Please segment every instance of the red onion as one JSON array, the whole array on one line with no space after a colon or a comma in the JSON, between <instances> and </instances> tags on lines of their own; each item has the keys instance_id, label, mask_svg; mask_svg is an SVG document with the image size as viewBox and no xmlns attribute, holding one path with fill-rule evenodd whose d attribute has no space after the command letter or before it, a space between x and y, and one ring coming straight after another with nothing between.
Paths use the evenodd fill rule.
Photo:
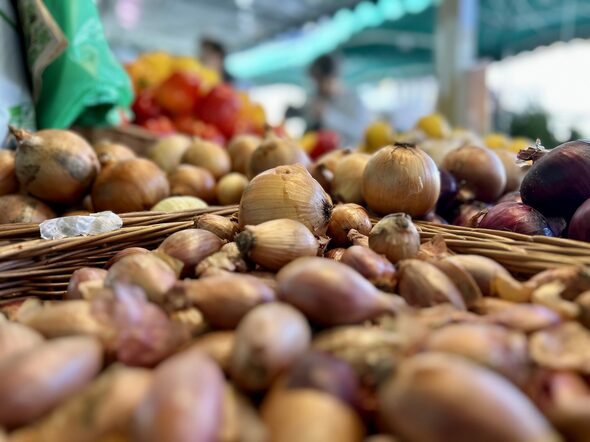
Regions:
<instances>
[{"instance_id":1,"label":"red onion","mask_svg":"<svg viewBox=\"0 0 590 442\"><path fill-rule=\"evenodd\" d=\"M590 197L577 209L572 218L568 230L568 237L572 239L584 241L590 241Z\"/></svg>"},{"instance_id":2,"label":"red onion","mask_svg":"<svg viewBox=\"0 0 590 442\"><path fill-rule=\"evenodd\" d=\"M440 182L441 182L439 199L438 199L435 212L445 218L450 218L450 214L454 211L459 203L457 199L458 189L458 185L454 176L446 170L440 169Z\"/></svg>"},{"instance_id":3,"label":"red onion","mask_svg":"<svg viewBox=\"0 0 590 442\"><path fill-rule=\"evenodd\" d=\"M538 149L539 152L544 153L532 166L524 178L520 188L522 197L524 203L538 210L546 216L562 216L569 219L579 206L590 197L590 142L579 140L563 144L549 151Z\"/></svg>"},{"instance_id":4,"label":"red onion","mask_svg":"<svg viewBox=\"0 0 590 442\"><path fill-rule=\"evenodd\" d=\"M529 235L555 236L549 225L547 219L537 211L531 207L521 203L511 202L505 202L496 205L487 210L481 212L482 217L478 217L477 223L477 227L491 229L509 231Z\"/></svg>"},{"instance_id":5,"label":"red onion","mask_svg":"<svg viewBox=\"0 0 590 442\"><path fill-rule=\"evenodd\" d=\"M474 222L472 221L475 215L476 215L489 206L483 202L474 201L476 202L461 205L456 216L453 220L452 224L454 225L470 227L474 227Z\"/></svg>"},{"instance_id":6,"label":"red onion","mask_svg":"<svg viewBox=\"0 0 590 442\"><path fill-rule=\"evenodd\" d=\"M507 193L498 200L497 203L509 202L513 202L522 203L522 199L520 193L520 191L514 191Z\"/></svg>"}]
</instances>

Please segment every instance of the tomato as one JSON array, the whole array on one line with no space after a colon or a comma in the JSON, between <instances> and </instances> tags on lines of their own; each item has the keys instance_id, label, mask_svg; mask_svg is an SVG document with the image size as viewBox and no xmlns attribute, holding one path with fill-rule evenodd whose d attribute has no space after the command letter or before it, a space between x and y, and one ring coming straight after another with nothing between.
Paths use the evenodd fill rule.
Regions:
<instances>
[{"instance_id":1,"label":"tomato","mask_svg":"<svg viewBox=\"0 0 590 442\"><path fill-rule=\"evenodd\" d=\"M175 128L171 121L168 117L164 116L160 116L158 117L149 119L142 123L141 125L153 133L160 135L166 135L171 134L176 132Z\"/></svg>"},{"instance_id":2,"label":"tomato","mask_svg":"<svg viewBox=\"0 0 590 442\"><path fill-rule=\"evenodd\" d=\"M167 113L173 116L191 114L196 105L200 97L201 88L200 90L201 83L198 77L193 74L186 72L175 72L156 89L155 96L157 102Z\"/></svg>"},{"instance_id":3,"label":"tomato","mask_svg":"<svg viewBox=\"0 0 590 442\"><path fill-rule=\"evenodd\" d=\"M151 90L142 90L136 97L132 105L132 110L135 115L135 121L140 124L141 124L150 119L158 117L162 115L162 110L157 103Z\"/></svg>"},{"instance_id":4,"label":"tomato","mask_svg":"<svg viewBox=\"0 0 590 442\"><path fill-rule=\"evenodd\" d=\"M219 144L224 145L226 140L222 133L214 126L198 120L194 117L190 116L181 116L174 119L174 125L178 131L190 135L199 137L207 140L216 142Z\"/></svg>"},{"instance_id":5,"label":"tomato","mask_svg":"<svg viewBox=\"0 0 590 442\"><path fill-rule=\"evenodd\" d=\"M235 90L230 86L226 84L219 84L211 89L199 102L196 109L196 114L201 120L218 128L225 137L229 139L233 136L240 111L241 100Z\"/></svg>"},{"instance_id":6,"label":"tomato","mask_svg":"<svg viewBox=\"0 0 590 442\"><path fill-rule=\"evenodd\" d=\"M314 147L311 151L310 154L311 159L314 160L318 158L322 155L338 148L340 141L339 135L335 132L327 130L322 130L317 133L317 140Z\"/></svg>"}]
</instances>

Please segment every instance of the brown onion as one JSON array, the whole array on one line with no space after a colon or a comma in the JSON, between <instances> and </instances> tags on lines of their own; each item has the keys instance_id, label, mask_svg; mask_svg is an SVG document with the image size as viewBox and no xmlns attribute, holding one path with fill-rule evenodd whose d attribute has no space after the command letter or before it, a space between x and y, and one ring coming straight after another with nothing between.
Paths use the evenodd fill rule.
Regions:
<instances>
[{"instance_id":1,"label":"brown onion","mask_svg":"<svg viewBox=\"0 0 590 442\"><path fill-rule=\"evenodd\" d=\"M169 184L163 171L154 163L148 159L137 158L108 165L100 171L92 188L92 200L95 210L100 211L111 210L118 213L149 210L158 202L169 195Z\"/></svg>"},{"instance_id":2,"label":"brown onion","mask_svg":"<svg viewBox=\"0 0 590 442\"><path fill-rule=\"evenodd\" d=\"M109 268L124 257L128 255L137 254L150 253L150 250L140 247L129 247L121 250L111 257L107 263L106 262L105 268Z\"/></svg>"},{"instance_id":3,"label":"brown onion","mask_svg":"<svg viewBox=\"0 0 590 442\"><path fill-rule=\"evenodd\" d=\"M238 204L246 187L248 184L248 178L244 175L236 172L232 172L222 177L217 184L216 189L217 201L222 205L229 205Z\"/></svg>"},{"instance_id":4,"label":"brown onion","mask_svg":"<svg viewBox=\"0 0 590 442\"><path fill-rule=\"evenodd\" d=\"M368 213L363 207L357 204L350 203L348 204L339 204L334 207L328 226L327 235L332 239L331 243L337 246L344 246L349 244L348 232L353 229L364 235L368 235L371 230L372 226Z\"/></svg>"},{"instance_id":5,"label":"brown onion","mask_svg":"<svg viewBox=\"0 0 590 442\"><path fill-rule=\"evenodd\" d=\"M287 304L279 303L268 303L256 307L243 318L236 331L236 338L230 361L230 371L232 379L241 387L247 390L254 391L265 390L285 370L294 364L306 351L310 343L311 331L305 318L300 312Z\"/></svg>"},{"instance_id":6,"label":"brown onion","mask_svg":"<svg viewBox=\"0 0 590 442\"><path fill-rule=\"evenodd\" d=\"M379 288L386 291L393 291L394 284L395 268L392 263L387 260L384 256L378 254L369 248L361 246L352 246L345 250L339 261L349 266L354 269Z\"/></svg>"},{"instance_id":7,"label":"brown onion","mask_svg":"<svg viewBox=\"0 0 590 442\"><path fill-rule=\"evenodd\" d=\"M324 253L324 257L330 259L337 261L340 261L343 255L346 251L348 249L342 248L334 248Z\"/></svg>"},{"instance_id":8,"label":"brown onion","mask_svg":"<svg viewBox=\"0 0 590 442\"><path fill-rule=\"evenodd\" d=\"M231 330L232 331L213 331L205 334L196 339L190 348L196 348L216 362L225 373L229 373L229 363L232 351L235 344L235 331Z\"/></svg>"},{"instance_id":9,"label":"brown onion","mask_svg":"<svg viewBox=\"0 0 590 442\"><path fill-rule=\"evenodd\" d=\"M476 199L485 202L494 202L501 196L506 187L506 171L500 159L496 153L490 149L473 145L466 145L450 152L443 160L442 168L451 173L458 180L462 192L471 195Z\"/></svg>"},{"instance_id":10,"label":"brown onion","mask_svg":"<svg viewBox=\"0 0 590 442\"><path fill-rule=\"evenodd\" d=\"M39 223L56 216L52 209L42 202L30 196L17 194L0 196L0 224L17 223Z\"/></svg>"},{"instance_id":11,"label":"brown onion","mask_svg":"<svg viewBox=\"0 0 590 442\"><path fill-rule=\"evenodd\" d=\"M162 242L158 248L158 250L172 257L181 261L184 265L181 274L185 276L194 273L195 266L205 258L210 255L218 251L223 246L223 241L213 233L206 230L198 229L187 229L175 233L171 235Z\"/></svg>"},{"instance_id":12,"label":"brown onion","mask_svg":"<svg viewBox=\"0 0 590 442\"><path fill-rule=\"evenodd\" d=\"M24 130L10 127L11 132L17 140L18 146L15 160L16 174L21 185L32 195L46 201L67 204L79 201L90 187L97 174L99 167L97 156L91 146L81 137L73 132L65 130L51 129L30 133Z\"/></svg>"},{"instance_id":13,"label":"brown onion","mask_svg":"<svg viewBox=\"0 0 590 442\"><path fill-rule=\"evenodd\" d=\"M152 385L143 401L136 411L133 424L135 440L149 442L178 441L217 441L221 431L221 423L224 383L223 376L217 365L197 349L190 349L170 357L157 367Z\"/></svg>"},{"instance_id":14,"label":"brown onion","mask_svg":"<svg viewBox=\"0 0 590 442\"><path fill-rule=\"evenodd\" d=\"M197 197L209 203L215 201L215 186L216 184L214 176L205 168L185 164L181 164L168 174L168 178L170 186L170 194L176 196L192 196Z\"/></svg>"},{"instance_id":15,"label":"brown onion","mask_svg":"<svg viewBox=\"0 0 590 442\"><path fill-rule=\"evenodd\" d=\"M199 139L195 139L189 146L182 157L181 162L205 168L217 179L228 173L231 168L231 161L229 155L225 149L216 143Z\"/></svg>"},{"instance_id":16,"label":"brown onion","mask_svg":"<svg viewBox=\"0 0 590 442\"><path fill-rule=\"evenodd\" d=\"M235 222L224 216L212 214L205 214L197 217L196 227L199 229L207 230L215 234L223 240L232 241L238 231L238 227Z\"/></svg>"},{"instance_id":17,"label":"brown onion","mask_svg":"<svg viewBox=\"0 0 590 442\"><path fill-rule=\"evenodd\" d=\"M154 162L163 170L168 173L175 169L180 163L181 159L189 145L191 144L191 139L185 135L175 134L161 138L148 149L147 158Z\"/></svg>"},{"instance_id":18,"label":"brown onion","mask_svg":"<svg viewBox=\"0 0 590 442\"><path fill-rule=\"evenodd\" d=\"M284 267L277 275L277 280L279 285L278 298L294 306L304 313L311 321L324 325L338 325L351 324L374 318L385 313L395 313L404 307L405 303L400 297L386 294L378 290L368 281L358 273L346 265L333 260L312 257L304 257L296 260Z\"/></svg>"},{"instance_id":19,"label":"brown onion","mask_svg":"<svg viewBox=\"0 0 590 442\"><path fill-rule=\"evenodd\" d=\"M280 166L261 173L251 180L244 192L239 208L238 221L241 228L247 225L256 225L266 221L282 218L294 219L304 224L315 234L323 234L326 230L332 211L332 201L322 188L302 165L292 165L290 166Z\"/></svg>"},{"instance_id":20,"label":"brown onion","mask_svg":"<svg viewBox=\"0 0 590 442\"><path fill-rule=\"evenodd\" d=\"M66 293L64 298L69 300L76 299L83 299L82 294L79 289L80 285L89 281L102 281L106 278L107 272L106 270L98 268L86 267L82 267L74 272L70 278Z\"/></svg>"},{"instance_id":21,"label":"brown onion","mask_svg":"<svg viewBox=\"0 0 590 442\"><path fill-rule=\"evenodd\" d=\"M362 191L362 183L364 170L371 156L367 154L357 152L344 156L337 164L333 173L333 179L331 189L334 196L337 201L347 203L355 203L360 204L364 203Z\"/></svg>"},{"instance_id":22,"label":"brown onion","mask_svg":"<svg viewBox=\"0 0 590 442\"><path fill-rule=\"evenodd\" d=\"M401 260L415 257L420 247L420 235L410 217L404 213L398 213L385 216L371 230L369 234L369 247L378 254L383 254L394 264Z\"/></svg>"},{"instance_id":23,"label":"brown onion","mask_svg":"<svg viewBox=\"0 0 590 442\"><path fill-rule=\"evenodd\" d=\"M19 187L19 184L16 176L15 165L15 153L12 151L0 149L0 196L13 193L17 191Z\"/></svg>"},{"instance_id":24,"label":"brown onion","mask_svg":"<svg viewBox=\"0 0 590 442\"><path fill-rule=\"evenodd\" d=\"M317 180L327 193L331 194L334 175L335 170L337 165L342 158L351 153L351 149L338 149L327 153L318 158L312 165L310 169L310 172L313 178Z\"/></svg>"},{"instance_id":25,"label":"brown onion","mask_svg":"<svg viewBox=\"0 0 590 442\"><path fill-rule=\"evenodd\" d=\"M248 174L248 167L252 154L262 142L262 138L252 135L245 134L236 136L228 143L227 150L230 157L232 166L231 170L246 175Z\"/></svg>"},{"instance_id":26,"label":"brown onion","mask_svg":"<svg viewBox=\"0 0 590 442\"><path fill-rule=\"evenodd\" d=\"M505 193L519 190L521 183L526 173L527 169L517 164L517 157L516 153L502 149L495 149L494 151L501 161L504 167L506 174L506 184L503 193Z\"/></svg>"},{"instance_id":27,"label":"brown onion","mask_svg":"<svg viewBox=\"0 0 590 442\"><path fill-rule=\"evenodd\" d=\"M8 360L18 354L26 351L41 344L44 340L43 336L35 330L17 322L7 321L5 322L0 322L0 364Z\"/></svg>"},{"instance_id":28,"label":"brown onion","mask_svg":"<svg viewBox=\"0 0 590 442\"><path fill-rule=\"evenodd\" d=\"M99 160L102 164L110 162L114 162L127 160L131 159L136 158L136 154L128 147L122 144L117 143L113 143L109 141L101 141L93 146Z\"/></svg>"},{"instance_id":29,"label":"brown onion","mask_svg":"<svg viewBox=\"0 0 590 442\"><path fill-rule=\"evenodd\" d=\"M248 172L248 177L252 178L264 171L274 168L278 166L299 164L307 168L310 164L310 160L308 156L298 144L291 140L281 138L273 134L269 134L252 154L250 160Z\"/></svg>"},{"instance_id":30,"label":"brown onion","mask_svg":"<svg viewBox=\"0 0 590 442\"><path fill-rule=\"evenodd\" d=\"M363 175L363 184L362 191L364 199L371 210L383 215L398 212L403 212L413 216L423 216L434 208L438 199L440 191L440 175L435 163L425 152L411 144L397 144L393 146L385 146L375 153L368 162Z\"/></svg>"}]
</instances>

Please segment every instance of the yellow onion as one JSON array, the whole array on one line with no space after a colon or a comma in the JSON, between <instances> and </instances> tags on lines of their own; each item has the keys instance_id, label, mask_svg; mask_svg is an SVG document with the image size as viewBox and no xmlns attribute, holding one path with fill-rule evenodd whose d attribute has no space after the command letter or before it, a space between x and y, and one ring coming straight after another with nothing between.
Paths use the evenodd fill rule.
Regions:
<instances>
[{"instance_id":1,"label":"yellow onion","mask_svg":"<svg viewBox=\"0 0 590 442\"><path fill-rule=\"evenodd\" d=\"M221 330L217 331L212 331L204 335L197 338L191 346L191 348L197 349L215 361L224 372L228 374L230 356L235 343L235 331L231 330Z\"/></svg>"},{"instance_id":2,"label":"yellow onion","mask_svg":"<svg viewBox=\"0 0 590 442\"><path fill-rule=\"evenodd\" d=\"M156 163L161 169L168 173L175 169L180 164L181 159L189 145L191 144L191 139L185 135L175 134L160 139L151 146L146 156L149 159Z\"/></svg>"},{"instance_id":3,"label":"yellow onion","mask_svg":"<svg viewBox=\"0 0 590 442\"><path fill-rule=\"evenodd\" d=\"M175 196L162 199L155 205L149 210L153 211L166 212L171 212L189 210L199 209L204 208L209 206L204 201L199 198L190 196Z\"/></svg>"},{"instance_id":4,"label":"yellow onion","mask_svg":"<svg viewBox=\"0 0 590 442\"><path fill-rule=\"evenodd\" d=\"M74 203L81 200L97 175L99 164L97 157L93 149L83 138L71 131L51 129L30 133L24 130L11 127L11 131L17 140L18 146L16 153L15 164L17 177L22 186L33 196L46 201L65 204Z\"/></svg>"},{"instance_id":5,"label":"yellow onion","mask_svg":"<svg viewBox=\"0 0 590 442\"><path fill-rule=\"evenodd\" d=\"M506 175L506 185L503 193L505 193L520 190L520 185L526 173L527 169L526 167L522 167L516 163L517 161L517 157L516 153L503 149L497 149L494 151L501 161L505 169Z\"/></svg>"},{"instance_id":6,"label":"yellow onion","mask_svg":"<svg viewBox=\"0 0 590 442\"><path fill-rule=\"evenodd\" d=\"M0 196L0 224L17 223L39 223L56 216L52 209L42 202L30 196L17 194L12 194L8 195Z\"/></svg>"},{"instance_id":7,"label":"yellow onion","mask_svg":"<svg viewBox=\"0 0 590 442\"><path fill-rule=\"evenodd\" d=\"M273 134L269 134L252 154L250 159L248 177L252 178L260 173L278 166L300 164L307 168L310 164L310 160L308 156L298 144L291 140L281 138Z\"/></svg>"},{"instance_id":8,"label":"yellow onion","mask_svg":"<svg viewBox=\"0 0 590 442\"><path fill-rule=\"evenodd\" d=\"M340 262L347 265L357 271L377 287L382 290L392 292L395 285L395 268L391 262L386 259L383 255L378 254L369 248L361 246L351 246L343 252Z\"/></svg>"},{"instance_id":9,"label":"yellow onion","mask_svg":"<svg viewBox=\"0 0 590 442\"><path fill-rule=\"evenodd\" d=\"M490 149L473 145L465 145L454 150L447 154L443 161L442 168L451 173L457 180L463 193L480 201L487 202L495 202L502 194L506 186L506 171L500 159L496 153Z\"/></svg>"},{"instance_id":10,"label":"yellow onion","mask_svg":"<svg viewBox=\"0 0 590 442\"><path fill-rule=\"evenodd\" d=\"M455 149L461 146L464 143L460 140L446 139L439 139L429 138L419 143L419 147L431 157L437 166L441 166L445 156L450 152Z\"/></svg>"},{"instance_id":11,"label":"yellow onion","mask_svg":"<svg viewBox=\"0 0 590 442\"><path fill-rule=\"evenodd\" d=\"M336 167L340 160L351 153L351 149L336 149L321 156L313 163L310 169L311 174L322 186L326 192L331 193L332 184Z\"/></svg>"},{"instance_id":12,"label":"yellow onion","mask_svg":"<svg viewBox=\"0 0 590 442\"><path fill-rule=\"evenodd\" d=\"M170 186L170 194L174 196L193 196L201 199L211 204L215 199L215 189L216 183L215 178L211 172L205 168L186 164L181 164L168 174L168 178Z\"/></svg>"},{"instance_id":13,"label":"yellow onion","mask_svg":"<svg viewBox=\"0 0 590 442\"><path fill-rule=\"evenodd\" d=\"M217 201L222 205L229 205L238 204L245 189L248 183L248 179L244 174L233 172L222 177L217 184L216 189Z\"/></svg>"},{"instance_id":14,"label":"yellow onion","mask_svg":"<svg viewBox=\"0 0 590 442\"><path fill-rule=\"evenodd\" d=\"M218 179L229 172L231 168L230 156L225 149L216 143L200 139L196 139L188 146L180 162L192 165L202 167L210 171L216 179Z\"/></svg>"},{"instance_id":15,"label":"yellow onion","mask_svg":"<svg viewBox=\"0 0 590 442\"><path fill-rule=\"evenodd\" d=\"M197 217L196 227L199 229L203 229L213 233L223 240L232 241L238 230L236 223L228 218L223 216L212 214L205 214Z\"/></svg>"},{"instance_id":16,"label":"yellow onion","mask_svg":"<svg viewBox=\"0 0 590 442\"><path fill-rule=\"evenodd\" d=\"M414 217L425 215L435 207L440 191L440 175L435 163L429 156L420 149L410 144L397 144L393 146L386 146L375 153L366 165L362 182L362 191L364 199L371 210L383 215L398 212L404 212Z\"/></svg>"},{"instance_id":17,"label":"yellow onion","mask_svg":"<svg viewBox=\"0 0 590 442\"><path fill-rule=\"evenodd\" d=\"M259 265L270 270L278 270L291 261L302 256L317 256L319 243L306 226L297 221L289 219L278 219L265 222L255 226L246 226L244 230L236 236L236 243L241 253Z\"/></svg>"},{"instance_id":18,"label":"yellow onion","mask_svg":"<svg viewBox=\"0 0 590 442\"><path fill-rule=\"evenodd\" d=\"M240 203L238 221L241 228L247 225L256 225L266 221L283 218L294 219L304 224L315 234L321 234L325 232L332 212L332 202L329 196L302 165L290 165L288 166L280 166L261 173L251 180L244 192Z\"/></svg>"},{"instance_id":19,"label":"yellow onion","mask_svg":"<svg viewBox=\"0 0 590 442\"><path fill-rule=\"evenodd\" d=\"M331 244L338 246L344 246L349 244L348 234L351 228L364 235L368 235L371 230L372 226L368 213L363 207L357 204L350 203L348 204L339 204L335 206L330 220L328 225L327 234L331 239Z\"/></svg>"},{"instance_id":20,"label":"yellow onion","mask_svg":"<svg viewBox=\"0 0 590 442\"><path fill-rule=\"evenodd\" d=\"M231 170L247 176L249 163L253 152L258 148L262 141L261 137L247 134L234 136L227 146L227 150L231 160Z\"/></svg>"},{"instance_id":21,"label":"yellow onion","mask_svg":"<svg viewBox=\"0 0 590 442\"><path fill-rule=\"evenodd\" d=\"M95 210L100 211L110 210L119 213L148 210L155 204L169 195L169 184L163 171L151 160L139 158L108 164L98 175L92 189L92 201Z\"/></svg>"},{"instance_id":22,"label":"yellow onion","mask_svg":"<svg viewBox=\"0 0 590 442\"><path fill-rule=\"evenodd\" d=\"M332 193L338 202L362 204L364 201L362 193L362 187L363 175L365 168L371 157L367 154L361 153L353 153L346 156L339 161L334 171L334 177L332 183Z\"/></svg>"},{"instance_id":23,"label":"yellow onion","mask_svg":"<svg viewBox=\"0 0 590 442\"><path fill-rule=\"evenodd\" d=\"M420 237L419 233L411 219L407 214L401 213L389 215L380 220L372 229L369 234L369 247L378 254L383 254L394 264L401 260L415 257L420 247Z\"/></svg>"},{"instance_id":24,"label":"yellow onion","mask_svg":"<svg viewBox=\"0 0 590 442\"><path fill-rule=\"evenodd\" d=\"M16 177L15 164L15 152L0 149L0 196L13 193L18 190L19 184Z\"/></svg>"},{"instance_id":25,"label":"yellow onion","mask_svg":"<svg viewBox=\"0 0 590 442\"><path fill-rule=\"evenodd\" d=\"M206 230L198 229L187 229L175 233L171 235L162 242L158 248L158 250L172 257L181 261L184 265L181 275L187 275L194 272L194 267L202 260L208 256L218 251L223 246L223 241L213 233Z\"/></svg>"},{"instance_id":26,"label":"yellow onion","mask_svg":"<svg viewBox=\"0 0 590 442\"><path fill-rule=\"evenodd\" d=\"M129 255L136 254L150 253L150 250L140 247L128 247L118 252L109 259L105 266L107 269L120 260L124 257Z\"/></svg>"},{"instance_id":27,"label":"yellow onion","mask_svg":"<svg viewBox=\"0 0 590 442\"><path fill-rule=\"evenodd\" d=\"M102 164L110 162L124 161L125 160L136 158L136 154L128 147L122 144L109 142L110 141L102 141L94 145L94 149L101 163Z\"/></svg>"}]
</instances>

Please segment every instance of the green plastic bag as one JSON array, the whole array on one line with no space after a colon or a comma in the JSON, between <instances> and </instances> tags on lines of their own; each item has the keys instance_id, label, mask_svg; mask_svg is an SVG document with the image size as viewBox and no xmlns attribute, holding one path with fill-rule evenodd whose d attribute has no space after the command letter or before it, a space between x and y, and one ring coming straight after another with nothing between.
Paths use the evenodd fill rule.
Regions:
<instances>
[{"instance_id":1,"label":"green plastic bag","mask_svg":"<svg viewBox=\"0 0 590 442\"><path fill-rule=\"evenodd\" d=\"M93 126L114 125L120 123L122 111L127 111L133 99L132 87L126 72L114 57L106 40L94 0L20 0L18 4L27 50L27 59L33 82L33 88L38 128L66 128L74 124Z\"/></svg>"}]
</instances>

